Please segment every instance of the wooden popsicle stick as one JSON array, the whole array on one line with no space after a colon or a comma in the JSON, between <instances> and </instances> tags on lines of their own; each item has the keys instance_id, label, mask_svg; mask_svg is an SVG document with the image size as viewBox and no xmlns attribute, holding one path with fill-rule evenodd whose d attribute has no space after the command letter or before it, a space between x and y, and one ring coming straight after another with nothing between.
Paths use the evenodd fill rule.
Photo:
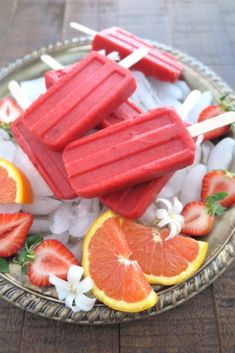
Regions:
<instances>
[{"instance_id":1,"label":"wooden popsicle stick","mask_svg":"<svg viewBox=\"0 0 235 353\"><path fill-rule=\"evenodd\" d=\"M201 92L198 90L194 90L190 92L181 106L177 111L177 112L183 120L185 120L201 96Z\"/></svg>"},{"instance_id":2,"label":"wooden popsicle stick","mask_svg":"<svg viewBox=\"0 0 235 353\"><path fill-rule=\"evenodd\" d=\"M64 66L62 65L52 57L50 55L42 54L44 55L40 55L42 56L40 57L42 61L54 70L59 70L64 68Z\"/></svg>"},{"instance_id":3,"label":"wooden popsicle stick","mask_svg":"<svg viewBox=\"0 0 235 353\"><path fill-rule=\"evenodd\" d=\"M9 90L19 105L23 110L26 110L31 104L31 102L27 96L26 96L18 82L14 81L10 81L8 85Z\"/></svg>"},{"instance_id":4,"label":"wooden popsicle stick","mask_svg":"<svg viewBox=\"0 0 235 353\"><path fill-rule=\"evenodd\" d=\"M86 34L91 35L89 36L96 37L94 36L98 33L97 32L91 29L76 22L70 22L70 26L74 29Z\"/></svg>"},{"instance_id":5,"label":"wooden popsicle stick","mask_svg":"<svg viewBox=\"0 0 235 353\"><path fill-rule=\"evenodd\" d=\"M146 56L148 52L148 49L146 48L141 48L136 50L132 53L119 62L118 64L124 68L128 69L138 62Z\"/></svg>"},{"instance_id":6,"label":"wooden popsicle stick","mask_svg":"<svg viewBox=\"0 0 235 353\"><path fill-rule=\"evenodd\" d=\"M128 69L129 68L135 64L147 55L148 51L148 49L146 48L142 48L135 50L135 51L126 57L121 61L118 64L124 68ZM65 68L64 67L64 66L57 62L55 59L48 55L41 55L41 60L54 70L57 70Z\"/></svg>"},{"instance_id":7,"label":"wooden popsicle stick","mask_svg":"<svg viewBox=\"0 0 235 353\"><path fill-rule=\"evenodd\" d=\"M211 131L224 126L229 125L235 122L235 112L230 111L232 112L227 112L215 117L201 122L188 127L187 129L193 138L200 135Z\"/></svg>"}]
</instances>

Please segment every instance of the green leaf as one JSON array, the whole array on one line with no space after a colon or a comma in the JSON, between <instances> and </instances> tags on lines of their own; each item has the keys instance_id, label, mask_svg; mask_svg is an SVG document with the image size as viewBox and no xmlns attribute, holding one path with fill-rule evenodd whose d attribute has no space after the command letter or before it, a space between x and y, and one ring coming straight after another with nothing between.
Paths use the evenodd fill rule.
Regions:
<instances>
[{"instance_id":1,"label":"green leaf","mask_svg":"<svg viewBox=\"0 0 235 353\"><path fill-rule=\"evenodd\" d=\"M223 206L218 203L218 202L222 200L229 195L228 194L227 192L219 192L217 193L216 193L207 197L206 202L206 206L208 209L209 214L214 215L222 216L224 212L226 209L227 208Z\"/></svg>"},{"instance_id":2,"label":"green leaf","mask_svg":"<svg viewBox=\"0 0 235 353\"><path fill-rule=\"evenodd\" d=\"M26 262L27 256L27 251L28 250L24 249L19 253L18 258L18 263L23 264L24 264L25 260Z\"/></svg>"},{"instance_id":3,"label":"green leaf","mask_svg":"<svg viewBox=\"0 0 235 353\"><path fill-rule=\"evenodd\" d=\"M22 264L21 270L23 274L27 275L28 273L28 264L24 264L23 266Z\"/></svg>"},{"instance_id":4,"label":"green leaf","mask_svg":"<svg viewBox=\"0 0 235 353\"><path fill-rule=\"evenodd\" d=\"M207 203L212 203L223 200L224 198L228 196L228 193L226 192L218 192L214 194L207 197L206 202Z\"/></svg>"},{"instance_id":5,"label":"green leaf","mask_svg":"<svg viewBox=\"0 0 235 353\"><path fill-rule=\"evenodd\" d=\"M0 258L0 272L3 273L9 273L9 265L6 259L1 257Z\"/></svg>"},{"instance_id":6,"label":"green leaf","mask_svg":"<svg viewBox=\"0 0 235 353\"><path fill-rule=\"evenodd\" d=\"M32 249L38 245L43 239L43 236L40 234L36 234L38 235L34 235L27 237L26 244L26 249Z\"/></svg>"},{"instance_id":7,"label":"green leaf","mask_svg":"<svg viewBox=\"0 0 235 353\"><path fill-rule=\"evenodd\" d=\"M11 138L13 139L13 135L12 135L10 127L12 125L9 123L0 122L0 128L5 130L8 134L10 137Z\"/></svg>"},{"instance_id":8,"label":"green leaf","mask_svg":"<svg viewBox=\"0 0 235 353\"><path fill-rule=\"evenodd\" d=\"M233 104L227 100L228 96L232 94L230 93L225 94L224 96L220 97L219 102L220 100L220 106L226 111L235 111L235 108Z\"/></svg>"}]
</instances>

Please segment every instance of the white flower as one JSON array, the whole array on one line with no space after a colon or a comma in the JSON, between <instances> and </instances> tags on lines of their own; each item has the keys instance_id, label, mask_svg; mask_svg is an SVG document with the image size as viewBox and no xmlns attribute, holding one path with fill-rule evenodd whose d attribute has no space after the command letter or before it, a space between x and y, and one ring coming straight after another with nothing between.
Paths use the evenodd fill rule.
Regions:
<instances>
[{"instance_id":1,"label":"white flower","mask_svg":"<svg viewBox=\"0 0 235 353\"><path fill-rule=\"evenodd\" d=\"M81 266L72 265L69 269L67 276L67 281L63 280L52 274L50 274L49 280L51 284L55 285L57 292L59 300L65 300L65 305L70 308L73 312L86 311L90 311L93 307L97 298L91 298L83 294L88 292L92 289L93 285L90 277L86 277L85 279L81 280L84 270Z\"/></svg>"},{"instance_id":2,"label":"white flower","mask_svg":"<svg viewBox=\"0 0 235 353\"><path fill-rule=\"evenodd\" d=\"M163 208L157 210L156 215L159 221L157 224L159 227L163 227L167 225L169 226L170 230L170 232L166 240L169 240L173 238L178 234L179 234L184 224L184 219L182 215L180 214L183 208L183 206L179 200L175 197L174 197L173 201L173 205L169 200L162 198L157 199L156 203L160 202L164 204L166 208L167 209Z\"/></svg>"}]
</instances>

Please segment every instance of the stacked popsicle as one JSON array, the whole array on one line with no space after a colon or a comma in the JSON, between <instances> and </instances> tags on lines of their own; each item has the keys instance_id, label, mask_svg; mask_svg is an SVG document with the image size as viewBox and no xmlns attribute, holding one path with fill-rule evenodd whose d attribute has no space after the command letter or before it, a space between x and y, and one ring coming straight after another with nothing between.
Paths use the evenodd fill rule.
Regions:
<instances>
[{"instance_id":1,"label":"stacked popsicle","mask_svg":"<svg viewBox=\"0 0 235 353\"><path fill-rule=\"evenodd\" d=\"M186 128L178 114L172 108L160 108L141 115L140 109L126 100L134 91L136 87L135 79L127 68L130 64L128 58L118 64L96 52L91 52L87 57L70 67L48 72L45 76L48 91L33 103L13 126L12 131L16 139L28 155L58 197L70 198L76 195L89 198L99 196L106 205L127 217L135 218L140 216L176 170L193 163L195 151L195 145L192 137L201 132L200 128L192 130ZM136 59L135 63L139 61L138 68L147 74L169 81L177 80L182 71L182 66L177 60L165 53L159 52L149 44L119 29L112 29L94 37L93 49L104 48L108 51L117 49L122 56L132 53L135 48L144 47L150 52L141 60ZM106 128L91 135L83 137L89 130L100 124ZM61 179L67 183L73 192L66 194ZM55 191L59 185L63 192ZM54 160L56 167L51 170ZM64 166L68 176L64 172Z\"/></svg>"}]
</instances>

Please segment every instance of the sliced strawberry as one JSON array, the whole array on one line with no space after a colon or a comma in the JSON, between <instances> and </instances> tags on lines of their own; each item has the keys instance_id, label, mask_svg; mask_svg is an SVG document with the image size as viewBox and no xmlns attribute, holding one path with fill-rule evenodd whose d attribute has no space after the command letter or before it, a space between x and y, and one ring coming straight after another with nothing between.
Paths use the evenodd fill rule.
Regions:
<instances>
[{"instance_id":1,"label":"sliced strawberry","mask_svg":"<svg viewBox=\"0 0 235 353\"><path fill-rule=\"evenodd\" d=\"M57 240L49 239L51 240L44 240L37 246L32 250L33 255L33 262L29 264L28 273L29 278L32 284L39 286L50 286L49 278L49 274L53 274L63 279L67 279L67 273L71 265L75 264L77 266L78 262L73 255L62 243Z\"/></svg>"},{"instance_id":2,"label":"sliced strawberry","mask_svg":"<svg viewBox=\"0 0 235 353\"><path fill-rule=\"evenodd\" d=\"M9 123L17 119L23 112L23 111L11 97L6 97L1 100L0 101L0 121L4 123Z\"/></svg>"},{"instance_id":3,"label":"sliced strawberry","mask_svg":"<svg viewBox=\"0 0 235 353\"><path fill-rule=\"evenodd\" d=\"M182 212L182 214L184 217L184 228L180 231L184 234L186 234L196 236L202 236L208 234L211 230L214 224L214 216L209 214L204 202L195 201L187 204L184 208Z\"/></svg>"},{"instance_id":4,"label":"sliced strawberry","mask_svg":"<svg viewBox=\"0 0 235 353\"><path fill-rule=\"evenodd\" d=\"M222 206L227 207L232 206L235 202L235 174L230 173L222 170L212 170L205 175L203 179L202 184L201 197L202 201L205 201L208 196L219 192L227 192L228 194L229 195L219 202Z\"/></svg>"},{"instance_id":5,"label":"sliced strawberry","mask_svg":"<svg viewBox=\"0 0 235 353\"><path fill-rule=\"evenodd\" d=\"M0 214L0 257L8 257L15 254L23 245L33 220L32 215L27 213L18 213L14 214Z\"/></svg>"},{"instance_id":6,"label":"sliced strawberry","mask_svg":"<svg viewBox=\"0 0 235 353\"><path fill-rule=\"evenodd\" d=\"M199 116L198 121L199 122L210 119L221 114L225 112L225 111L222 106L216 105L210 105L201 112ZM204 134L204 140L208 140L216 138L225 134L229 132L230 126L223 126L225 127L218 128Z\"/></svg>"}]
</instances>

